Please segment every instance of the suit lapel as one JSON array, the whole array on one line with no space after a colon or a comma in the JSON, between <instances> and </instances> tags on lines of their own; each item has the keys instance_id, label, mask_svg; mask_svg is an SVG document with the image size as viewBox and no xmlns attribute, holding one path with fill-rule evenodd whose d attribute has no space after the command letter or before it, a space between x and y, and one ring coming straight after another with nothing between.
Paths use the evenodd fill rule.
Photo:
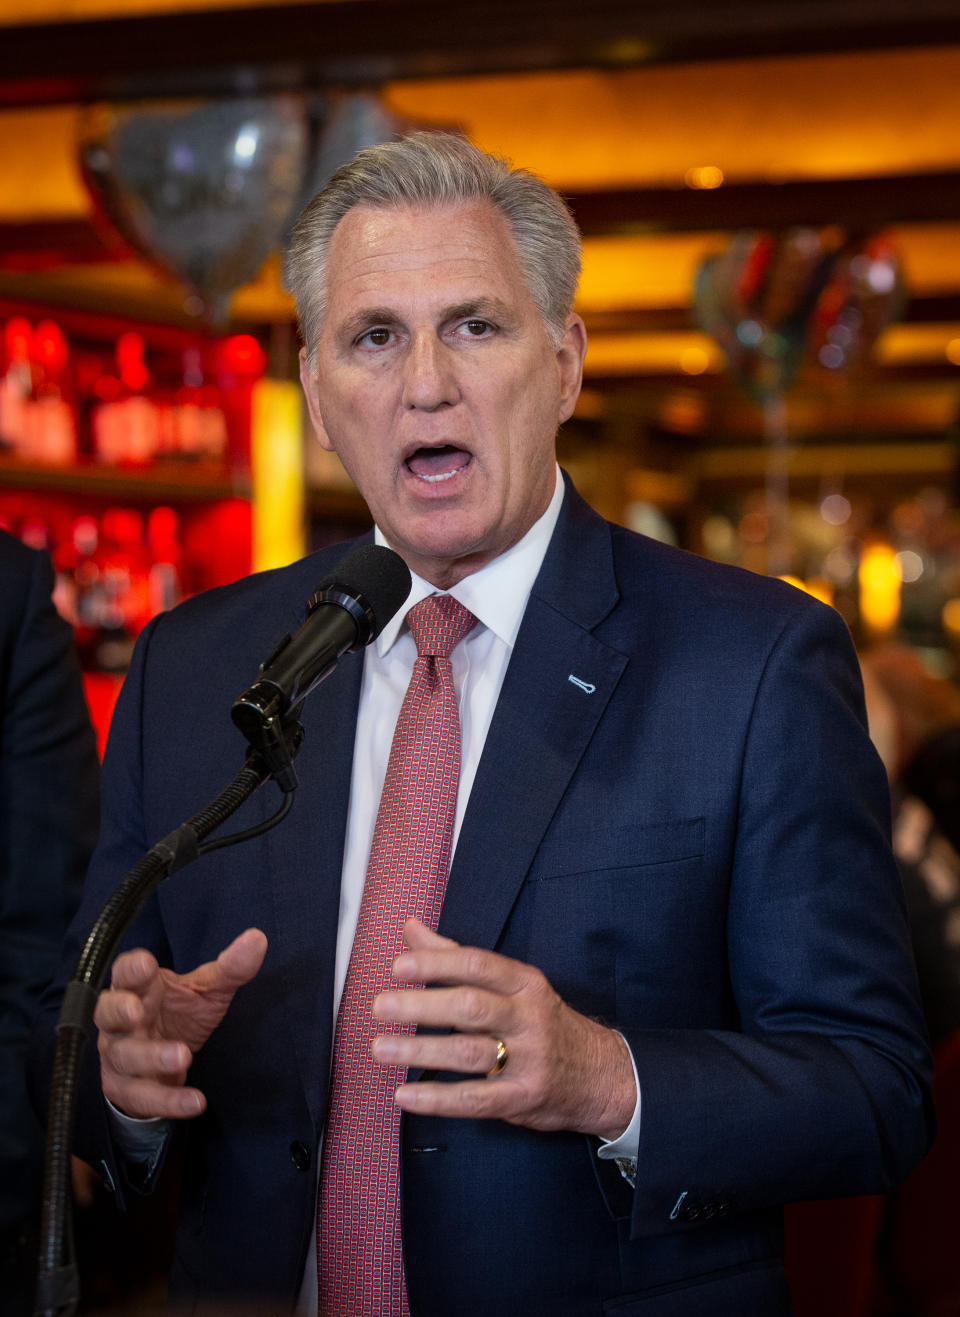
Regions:
<instances>
[{"instance_id":1,"label":"suit lapel","mask_svg":"<svg viewBox=\"0 0 960 1317\"><path fill-rule=\"evenodd\" d=\"M440 931L466 944L495 947L537 849L628 661L624 655L596 638L591 631L614 608L619 597L614 577L609 526L585 505L569 484L561 516L527 607L481 759L458 842L441 916Z\"/></svg>"}]
</instances>

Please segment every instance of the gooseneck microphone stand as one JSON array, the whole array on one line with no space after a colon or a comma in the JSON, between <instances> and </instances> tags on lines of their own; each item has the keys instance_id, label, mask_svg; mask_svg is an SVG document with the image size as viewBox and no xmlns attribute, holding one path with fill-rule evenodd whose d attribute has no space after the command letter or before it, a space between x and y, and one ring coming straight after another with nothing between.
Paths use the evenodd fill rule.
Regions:
<instances>
[{"instance_id":1,"label":"gooseneck microphone stand","mask_svg":"<svg viewBox=\"0 0 960 1317\"><path fill-rule=\"evenodd\" d=\"M59 1016L48 1120L41 1222L41 1240L33 1317L73 1317L79 1301L79 1281L73 1240L70 1164L80 1062L105 974L121 942L149 895L169 876L209 851L238 843L272 829L289 813L297 780L292 764L303 738L303 728L289 713L282 718L280 700L259 708L255 717L233 715L251 746L242 770L210 804L153 846L125 876L102 909L87 938L65 995ZM263 823L218 839L207 840L266 780L275 779L283 794L281 807Z\"/></svg>"}]
</instances>

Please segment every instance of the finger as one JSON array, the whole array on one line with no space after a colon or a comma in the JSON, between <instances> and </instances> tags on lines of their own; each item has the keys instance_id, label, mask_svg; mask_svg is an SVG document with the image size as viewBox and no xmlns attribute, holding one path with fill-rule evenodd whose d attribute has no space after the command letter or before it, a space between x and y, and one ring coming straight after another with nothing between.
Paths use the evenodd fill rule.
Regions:
<instances>
[{"instance_id":1,"label":"finger","mask_svg":"<svg viewBox=\"0 0 960 1317\"><path fill-rule=\"evenodd\" d=\"M412 917L405 921L403 931L404 941L410 950L427 949L434 949L442 947L451 948L459 946L454 940L440 935L416 918Z\"/></svg>"},{"instance_id":2,"label":"finger","mask_svg":"<svg viewBox=\"0 0 960 1317\"><path fill-rule=\"evenodd\" d=\"M96 1005L93 1018L94 1023L102 1035L126 1035L145 1026L145 1010L142 998L134 992L125 990L109 989L101 992Z\"/></svg>"},{"instance_id":3,"label":"finger","mask_svg":"<svg viewBox=\"0 0 960 1317\"><path fill-rule=\"evenodd\" d=\"M499 1036L513 1032L513 1003L511 998L472 987L455 987L413 991L385 992L374 998L372 1014L377 1019L442 1028L451 1028L467 1033L485 1033Z\"/></svg>"},{"instance_id":4,"label":"finger","mask_svg":"<svg viewBox=\"0 0 960 1317\"><path fill-rule=\"evenodd\" d=\"M114 1040L107 1038L100 1047L103 1066L117 1077L148 1078L168 1083L183 1083L192 1060L190 1049L183 1043L168 1041L157 1042L149 1040L125 1038Z\"/></svg>"},{"instance_id":5,"label":"finger","mask_svg":"<svg viewBox=\"0 0 960 1317\"><path fill-rule=\"evenodd\" d=\"M137 1028L147 1031L153 1029L164 994L164 975L155 957L146 949L140 948L119 956L114 964L111 975L112 989L120 991L130 1016L127 1028ZM108 995L102 992L101 999ZM137 1006L133 1003L139 1003L139 1013Z\"/></svg>"},{"instance_id":6,"label":"finger","mask_svg":"<svg viewBox=\"0 0 960 1317\"><path fill-rule=\"evenodd\" d=\"M111 987L119 989L144 995L160 972L157 960L150 952L142 947L119 955L113 965L111 975Z\"/></svg>"},{"instance_id":7,"label":"finger","mask_svg":"<svg viewBox=\"0 0 960 1317\"><path fill-rule=\"evenodd\" d=\"M436 1071L448 1071L467 1074L486 1074L493 1069L497 1058L497 1039L490 1035L455 1034L444 1036L393 1034L377 1034L372 1041L371 1054L377 1062L387 1065L398 1065Z\"/></svg>"},{"instance_id":8,"label":"finger","mask_svg":"<svg viewBox=\"0 0 960 1317\"><path fill-rule=\"evenodd\" d=\"M201 1114L206 1108L206 1100L202 1092L193 1088L173 1087L144 1079L130 1079L109 1082L105 1076L103 1087L104 1094L113 1105L124 1114L138 1119L163 1118L180 1120L193 1118Z\"/></svg>"},{"instance_id":9,"label":"finger","mask_svg":"<svg viewBox=\"0 0 960 1317\"><path fill-rule=\"evenodd\" d=\"M498 1076L494 1082L486 1079L447 1083L420 1082L401 1085L395 1092L394 1102L403 1110L425 1115L478 1119L501 1119L513 1121L520 1105L519 1086Z\"/></svg>"},{"instance_id":10,"label":"finger","mask_svg":"<svg viewBox=\"0 0 960 1317\"><path fill-rule=\"evenodd\" d=\"M462 947L445 939L447 945L423 947L403 953L393 962L393 976L402 982L466 984L505 994L515 994L533 985L536 980L542 978L538 971L520 962L490 951L471 947Z\"/></svg>"},{"instance_id":11,"label":"finger","mask_svg":"<svg viewBox=\"0 0 960 1317\"><path fill-rule=\"evenodd\" d=\"M183 978L192 989L208 992L232 993L256 976L266 955L267 941L265 934L260 929L252 928L242 933L220 952L216 960L202 965Z\"/></svg>"},{"instance_id":12,"label":"finger","mask_svg":"<svg viewBox=\"0 0 960 1317\"><path fill-rule=\"evenodd\" d=\"M268 946L266 935L258 928L250 928L240 935L226 948L219 955L216 962L221 976L221 986L226 990L235 990L254 978L262 966Z\"/></svg>"}]
</instances>

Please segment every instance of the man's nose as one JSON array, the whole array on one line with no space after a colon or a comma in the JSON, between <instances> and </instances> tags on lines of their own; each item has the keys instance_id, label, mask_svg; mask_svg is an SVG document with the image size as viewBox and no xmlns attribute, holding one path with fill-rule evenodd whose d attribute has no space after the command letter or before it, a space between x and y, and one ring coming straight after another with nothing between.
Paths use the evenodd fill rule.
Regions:
<instances>
[{"instance_id":1,"label":"man's nose","mask_svg":"<svg viewBox=\"0 0 960 1317\"><path fill-rule=\"evenodd\" d=\"M404 364L403 403L406 408L432 411L457 403L460 395L451 350L435 335L431 333L417 336L413 339Z\"/></svg>"}]
</instances>

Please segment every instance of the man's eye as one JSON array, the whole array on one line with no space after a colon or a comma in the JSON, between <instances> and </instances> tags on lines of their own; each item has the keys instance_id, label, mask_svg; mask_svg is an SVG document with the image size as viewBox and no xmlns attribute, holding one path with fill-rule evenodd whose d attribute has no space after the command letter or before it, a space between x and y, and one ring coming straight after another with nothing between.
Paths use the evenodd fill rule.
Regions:
<instances>
[{"instance_id":1,"label":"man's eye","mask_svg":"<svg viewBox=\"0 0 960 1317\"><path fill-rule=\"evenodd\" d=\"M463 323L462 328L469 336L479 337L485 335L490 331L491 327L490 323L481 319L471 319Z\"/></svg>"},{"instance_id":2,"label":"man's eye","mask_svg":"<svg viewBox=\"0 0 960 1317\"><path fill-rule=\"evenodd\" d=\"M366 342L374 346L385 346L390 340L391 336L391 332L388 328L382 327L377 327L367 331L359 340L362 343Z\"/></svg>"}]
</instances>

